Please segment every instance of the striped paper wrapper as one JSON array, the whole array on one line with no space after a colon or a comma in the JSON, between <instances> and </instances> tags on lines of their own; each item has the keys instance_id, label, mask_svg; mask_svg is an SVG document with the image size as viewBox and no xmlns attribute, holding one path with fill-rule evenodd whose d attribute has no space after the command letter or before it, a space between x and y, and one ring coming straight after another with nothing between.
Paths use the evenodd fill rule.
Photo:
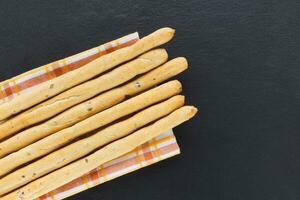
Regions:
<instances>
[{"instance_id":1,"label":"striped paper wrapper","mask_svg":"<svg viewBox=\"0 0 300 200\"><path fill-rule=\"evenodd\" d=\"M140 146L131 152L116 159L102 165L83 176L63 186L58 188L53 191L38 198L38 200L50 199L52 200L63 199L88 189L105 182L142 168L176 155L180 153L180 150L172 130L170 130ZM67 58L59 60L32 70L0 83L0 101L8 101L20 94L28 91L34 87L44 82L62 75L80 67L104 55L124 47L132 45L140 39L138 33L133 33L126 36L91 49Z\"/></svg>"}]
</instances>

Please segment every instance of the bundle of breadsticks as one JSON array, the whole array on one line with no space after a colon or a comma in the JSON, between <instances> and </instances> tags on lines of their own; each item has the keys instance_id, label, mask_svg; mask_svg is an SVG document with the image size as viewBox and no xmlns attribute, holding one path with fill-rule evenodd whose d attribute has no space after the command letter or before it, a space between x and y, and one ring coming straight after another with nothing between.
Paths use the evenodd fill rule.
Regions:
<instances>
[{"instance_id":1,"label":"bundle of breadsticks","mask_svg":"<svg viewBox=\"0 0 300 200\"><path fill-rule=\"evenodd\" d=\"M180 95L182 88L181 83L176 80L166 81L187 69L188 65L186 59L182 57L175 58L168 61L168 55L165 49L157 47L170 41L173 37L175 31L170 28L162 28L126 47L121 48L86 63L81 67L38 85L27 92L23 92L11 99L3 98L0 104L0 117L3 121L0 125L0 199L7 200L20 199L24 200L35 199L80 177L103 164L118 158L150 140L192 118L198 110L192 106L184 106L184 96Z\"/></svg>"}]
</instances>

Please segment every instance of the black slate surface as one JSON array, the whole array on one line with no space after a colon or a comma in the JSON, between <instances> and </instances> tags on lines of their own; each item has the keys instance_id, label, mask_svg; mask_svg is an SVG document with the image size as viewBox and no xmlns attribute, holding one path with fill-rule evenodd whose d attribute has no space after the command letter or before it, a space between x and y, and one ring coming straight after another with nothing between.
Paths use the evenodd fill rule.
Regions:
<instances>
[{"instance_id":1,"label":"black slate surface","mask_svg":"<svg viewBox=\"0 0 300 200\"><path fill-rule=\"evenodd\" d=\"M189 59L190 70L177 78L183 82L187 102L200 108L200 114L191 121L175 129L182 151L182 155L159 163L74 196L69 199L138 199L151 200L155 199L176 200L186 199L219 200L293 200L300 199L299 169L300 165L300 132L299 119L300 103L299 36L300 6L299 1L232 0L224 1L219 0L159 1L102 1L90 0L30 1L4 0L0 2L0 81L54 60L65 57L134 31L139 31L141 35L145 35L160 27L169 26L177 29L176 38L166 46L171 57L185 56Z\"/></svg>"}]
</instances>

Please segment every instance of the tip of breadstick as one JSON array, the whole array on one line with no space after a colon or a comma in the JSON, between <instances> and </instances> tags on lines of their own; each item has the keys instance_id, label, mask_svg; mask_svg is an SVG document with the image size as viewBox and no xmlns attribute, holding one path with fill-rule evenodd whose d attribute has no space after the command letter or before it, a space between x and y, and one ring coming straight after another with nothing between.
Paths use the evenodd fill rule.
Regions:
<instances>
[{"instance_id":1,"label":"tip of breadstick","mask_svg":"<svg viewBox=\"0 0 300 200\"><path fill-rule=\"evenodd\" d=\"M170 98L171 99L177 99L183 101L185 100L185 96L183 95L176 95Z\"/></svg>"},{"instance_id":2,"label":"tip of breadstick","mask_svg":"<svg viewBox=\"0 0 300 200\"><path fill-rule=\"evenodd\" d=\"M175 87L177 90L181 92L182 90L182 85L180 81L177 80L173 80L168 82L165 84L169 84Z\"/></svg>"},{"instance_id":3,"label":"tip of breadstick","mask_svg":"<svg viewBox=\"0 0 300 200\"><path fill-rule=\"evenodd\" d=\"M186 58L184 57L178 57L172 60L173 62L177 62L177 64L182 66L182 67L186 69L187 67L188 69L188 62Z\"/></svg>"},{"instance_id":4,"label":"tip of breadstick","mask_svg":"<svg viewBox=\"0 0 300 200\"><path fill-rule=\"evenodd\" d=\"M192 106L184 106L185 109L187 109L187 114L189 118L189 119L195 116L198 111L198 109L196 107Z\"/></svg>"},{"instance_id":5,"label":"tip of breadstick","mask_svg":"<svg viewBox=\"0 0 300 200\"><path fill-rule=\"evenodd\" d=\"M168 56L167 50L163 48L159 48L155 49L157 51L157 53L162 54Z\"/></svg>"},{"instance_id":6,"label":"tip of breadstick","mask_svg":"<svg viewBox=\"0 0 300 200\"><path fill-rule=\"evenodd\" d=\"M175 33L175 29L169 28L170 27L165 27L160 29L156 30L158 31L153 32L162 36L160 37L164 37L166 41L163 42L167 42L169 41L173 38Z\"/></svg>"},{"instance_id":7,"label":"tip of breadstick","mask_svg":"<svg viewBox=\"0 0 300 200\"><path fill-rule=\"evenodd\" d=\"M158 48L158 49L151 50L146 53L144 53L144 54L140 56L140 58L145 59L146 59L152 62L157 62L155 63L160 64L166 62L168 58L168 54L166 50L162 48Z\"/></svg>"},{"instance_id":8,"label":"tip of breadstick","mask_svg":"<svg viewBox=\"0 0 300 200\"><path fill-rule=\"evenodd\" d=\"M170 33L170 34L174 35L175 33L175 29L168 27L164 27L160 29L159 30Z\"/></svg>"},{"instance_id":9,"label":"tip of breadstick","mask_svg":"<svg viewBox=\"0 0 300 200\"><path fill-rule=\"evenodd\" d=\"M181 95L177 95L173 97L171 98L173 98L177 100L178 100L178 102L182 105L184 105L185 100L185 96Z\"/></svg>"}]
</instances>

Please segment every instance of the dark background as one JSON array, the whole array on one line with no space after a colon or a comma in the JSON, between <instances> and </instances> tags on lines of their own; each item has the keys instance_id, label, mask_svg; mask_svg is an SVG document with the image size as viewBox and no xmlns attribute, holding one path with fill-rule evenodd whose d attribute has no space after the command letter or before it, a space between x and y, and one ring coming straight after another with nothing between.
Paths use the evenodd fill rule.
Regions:
<instances>
[{"instance_id":1,"label":"dark background","mask_svg":"<svg viewBox=\"0 0 300 200\"><path fill-rule=\"evenodd\" d=\"M190 69L178 78L183 82L187 102L201 108L198 116L175 130L183 154L104 184L72 197L69 199L142 199L146 200L161 199L180 200L184 199L221 200L292 200L300 199L300 124L300 72L299 68L300 42L299 38L300 6L299 1L269 0L237 0L141 1L106 1L88 0L33 1L1 0L0 5L0 80L6 79L46 63L69 56L131 32L138 31L143 36L163 26L169 26L177 29L176 38L166 46L171 57L185 56L189 59Z\"/></svg>"}]
</instances>

